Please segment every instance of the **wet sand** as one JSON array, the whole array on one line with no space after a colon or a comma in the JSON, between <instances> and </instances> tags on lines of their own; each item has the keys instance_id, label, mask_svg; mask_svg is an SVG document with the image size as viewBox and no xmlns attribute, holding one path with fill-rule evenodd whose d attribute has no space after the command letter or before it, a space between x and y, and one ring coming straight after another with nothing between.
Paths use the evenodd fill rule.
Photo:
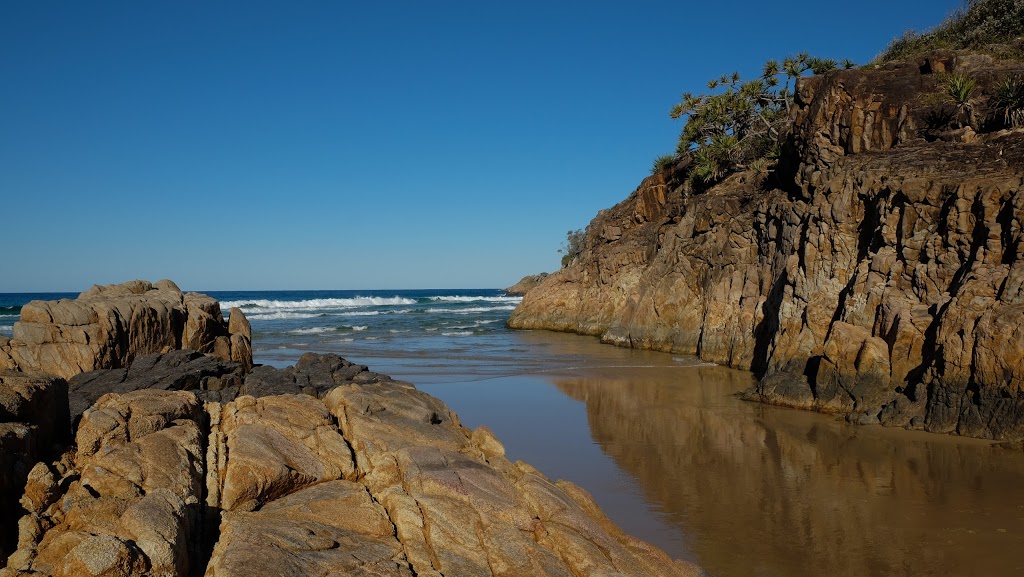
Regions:
<instances>
[{"instance_id":1,"label":"wet sand","mask_svg":"<svg viewBox=\"0 0 1024 577\"><path fill-rule=\"evenodd\" d=\"M665 549L669 554L698 562L714 576L873 575L1024 575L1024 454L991 446L990 442L870 426L856 426L822 415L743 402L734 395L751 384L751 374L718 367L684 366L669 355L609 348L580 336L561 344L569 355L594 354L594 365L628 365L617 367L588 367L459 383L420 386L450 404L470 427L485 423L503 440L511 458L528 461L550 476L570 479L591 492L610 517L628 531ZM549 335L557 343L564 335Z\"/></svg>"}]
</instances>

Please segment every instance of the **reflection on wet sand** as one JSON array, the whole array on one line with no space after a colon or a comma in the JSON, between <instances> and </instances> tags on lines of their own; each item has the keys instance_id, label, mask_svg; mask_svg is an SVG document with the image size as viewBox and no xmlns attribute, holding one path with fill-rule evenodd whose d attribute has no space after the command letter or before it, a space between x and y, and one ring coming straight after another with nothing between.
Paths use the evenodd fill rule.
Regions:
<instances>
[{"instance_id":1,"label":"reflection on wet sand","mask_svg":"<svg viewBox=\"0 0 1024 577\"><path fill-rule=\"evenodd\" d=\"M732 395L750 384L750 374L718 367L664 368L588 370L584 376L552 378L560 391L585 403L592 437L624 470L631 474L672 525L681 527L698 562L716 577L818 575L1024 575L1024 455L993 447L984 442L874 427L856 427L824 416L745 403Z\"/></svg>"}]
</instances>

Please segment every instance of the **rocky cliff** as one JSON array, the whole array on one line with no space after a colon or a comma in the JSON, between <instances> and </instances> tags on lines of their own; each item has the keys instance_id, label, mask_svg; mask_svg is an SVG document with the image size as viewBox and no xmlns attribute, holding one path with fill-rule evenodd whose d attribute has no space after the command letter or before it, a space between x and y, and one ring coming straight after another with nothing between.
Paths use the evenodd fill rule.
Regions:
<instances>
[{"instance_id":1,"label":"rocky cliff","mask_svg":"<svg viewBox=\"0 0 1024 577\"><path fill-rule=\"evenodd\" d=\"M584 491L568 482L550 480L524 462L509 462L499 441L486 429L467 430L445 404L413 387L331 355L304 355L294 367L277 369L170 348L163 329L176 323L154 322L129 335L129 343L160 342L161 352L143 355L137 345L122 365L74 375L70 380L0 371L0 463L16 469L4 489L5 497L20 497L20 508L5 500L0 517L1 552L11 554L0 576L144 576L319 575L469 576L700 575L702 571L626 534L609 521ZM190 318L173 313L175 300L161 295L134 308L168 312L157 319ZM51 341L52 359L81 358L75 340ZM53 311L72 305L35 302L26 309ZM57 314L45 334L64 334L52 327L66 318ZM93 310L105 308L88 300Z\"/></svg>"},{"instance_id":2,"label":"rocky cliff","mask_svg":"<svg viewBox=\"0 0 1024 577\"><path fill-rule=\"evenodd\" d=\"M530 290L541 284L549 275L549 273L540 273L535 275L528 275L524 277L514 285L505 289L506 294L513 296L520 296L524 295Z\"/></svg>"},{"instance_id":3,"label":"rocky cliff","mask_svg":"<svg viewBox=\"0 0 1024 577\"><path fill-rule=\"evenodd\" d=\"M938 71L955 70L978 79L980 110L998 79L1024 72L1024 65L975 54L949 52L869 70L841 70L800 80L792 113L793 127L777 168L765 178L750 172L733 175L705 192L696 193L670 170L647 178L627 200L600 214L588 226L584 253L529 293L509 320L510 327L551 329L597 335L608 343L698 355L705 360L754 371L761 381L747 393L754 400L851 416L853 420L998 439L1024 440L1024 330L1024 247L1020 230L1024 217L1024 133L1020 129L977 134L970 130L936 130L934 101L941 89Z\"/></svg>"}]
</instances>

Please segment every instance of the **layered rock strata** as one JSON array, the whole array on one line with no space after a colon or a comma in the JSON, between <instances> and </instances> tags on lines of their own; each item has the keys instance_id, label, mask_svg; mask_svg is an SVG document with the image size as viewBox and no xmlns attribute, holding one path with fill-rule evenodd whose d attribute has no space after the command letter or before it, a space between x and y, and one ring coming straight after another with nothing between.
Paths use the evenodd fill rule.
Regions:
<instances>
[{"instance_id":1,"label":"layered rock strata","mask_svg":"<svg viewBox=\"0 0 1024 577\"><path fill-rule=\"evenodd\" d=\"M982 105L998 79L1024 71L1021 65L968 54L943 53L921 61L871 70L836 71L799 81L793 115L794 127L777 170L766 179L751 173L735 174L706 192L695 193L673 173L650 176L626 201L598 215L587 229L585 252L529 293L509 320L509 327L553 329L596 335L613 344L699 355L704 360L755 371L761 382L747 393L754 400L851 416L855 420L997 439L1024 440L1024 356L1024 267L1021 225L1024 220L1024 134L1019 131L938 133L929 126L940 86L933 69L956 70L978 79L978 100Z\"/></svg>"},{"instance_id":2,"label":"layered rock strata","mask_svg":"<svg viewBox=\"0 0 1024 577\"><path fill-rule=\"evenodd\" d=\"M238 390L272 393L261 397L240 394L225 402L202 402L203 390L171 390L167 383L196 383L181 375L196 374L188 361L160 368L164 357L143 360L159 377L128 367L134 383L157 386L104 395L80 416L75 448L55 463L40 463L31 470L22 503L28 513L18 524L18 548L0 575L98 576L103 575L408 575L559 575L698 575L699 570L623 533L607 519L584 491L565 481L552 482L525 463L507 461L502 445L484 428L468 431L442 402L406 384L369 371L333 355L306 355L296 367L283 370L259 367L243 377ZM82 382L97 384L114 372L82 376Z\"/></svg>"},{"instance_id":3,"label":"layered rock strata","mask_svg":"<svg viewBox=\"0 0 1024 577\"><path fill-rule=\"evenodd\" d=\"M239 309L231 310L230 324L225 323L218 302L207 295L183 292L171 281L163 280L154 284L144 281L134 281L118 285L96 286L80 294L77 298L57 301L33 301L22 307L20 322L15 322L12 340L0 336L0 368L53 375L66 379L83 372L127 366L134 358L147 354L187 348L241 364L246 369L252 366L251 327Z\"/></svg>"}]
</instances>

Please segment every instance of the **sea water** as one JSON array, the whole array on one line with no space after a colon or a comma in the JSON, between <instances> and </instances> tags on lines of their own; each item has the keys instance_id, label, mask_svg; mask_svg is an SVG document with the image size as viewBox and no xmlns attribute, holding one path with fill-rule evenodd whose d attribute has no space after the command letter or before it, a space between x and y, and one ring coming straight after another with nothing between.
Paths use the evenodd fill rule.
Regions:
<instances>
[{"instance_id":1,"label":"sea water","mask_svg":"<svg viewBox=\"0 0 1024 577\"><path fill-rule=\"evenodd\" d=\"M212 292L225 309L238 305L252 322L255 362L282 366L294 363L304 351L331 352L408 382L445 401L469 428L487 425L505 445L508 458L526 460L550 477L568 479L589 491L608 516L631 534L658 545L672 556L696 561L715 576L868 575L1024 575L1024 452L994 447L990 442L872 426L855 426L829 416L744 402L735 395L753 383L751 374L703 363L693 357L611 347L589 337L540 331L510 331L503 324L519 299L495 290ZM21 305L33 298L67 298L52 295L0 295L0 333L9 335Z\"/></svg>"}]
</instances>

